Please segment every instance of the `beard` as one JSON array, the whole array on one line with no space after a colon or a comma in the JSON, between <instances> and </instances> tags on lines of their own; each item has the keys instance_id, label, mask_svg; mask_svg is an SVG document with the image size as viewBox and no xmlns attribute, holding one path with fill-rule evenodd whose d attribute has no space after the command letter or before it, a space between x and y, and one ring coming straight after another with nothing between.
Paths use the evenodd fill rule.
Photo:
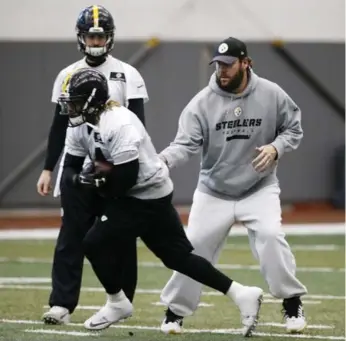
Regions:
<instances>
[{"instance_id":1,"label":"beard","mask_svg":"<svg viewBox=\"0 0 346 341\"><path fill-rule=\"evenodd\" d=\"M216 82L219 87L224 91L233 93L236 89L238 89L240 85L243 80L245 71L241 69L239 69L239 70L235 76L225 85L222 84L220 78L222 77L218 75L216 77Z\"/></svg>"}]
</instances>

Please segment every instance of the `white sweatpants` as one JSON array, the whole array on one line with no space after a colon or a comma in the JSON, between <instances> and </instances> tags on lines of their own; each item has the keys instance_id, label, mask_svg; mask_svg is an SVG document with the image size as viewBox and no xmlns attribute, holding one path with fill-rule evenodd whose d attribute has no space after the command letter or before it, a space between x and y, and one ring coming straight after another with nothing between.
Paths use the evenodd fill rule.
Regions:
<instances>
[{"instance_id":1,"label":"white sweatpants","mask_svg":"<svg viewBox=\"0 0 346 341\"><path fill-rule=\"evenodd\" d=\"M307 294L307 288L295 277L296 263L281 227L281 208L279 196L280 192L277 184L268 186L241 200L231 201L220 199L196 190L193 199L187 230L187 235L195 249L194 252L215 264L218 258L232 225L236 222L241 222L248 230L250 247L255 258L259 261L261 272L265 279L272 295L278 298L287 298ZM199 303L203 285L175 271L161 293L161 301L166 305L176 314L180 316L189 316L196 310Z\"/></svg>"}]
</instances>

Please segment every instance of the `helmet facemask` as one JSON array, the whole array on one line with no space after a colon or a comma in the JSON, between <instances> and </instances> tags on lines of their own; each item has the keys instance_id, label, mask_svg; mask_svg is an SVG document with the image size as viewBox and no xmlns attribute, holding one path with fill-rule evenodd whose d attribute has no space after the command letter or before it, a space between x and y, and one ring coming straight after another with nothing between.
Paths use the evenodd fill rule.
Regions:
<instances>
[{"instance_id":1,"label":"helmet facemask","mask_svg":"<svg viewBox=\"0 0 346 341\"><path fill-rule=\"evenodd\" d=\"M104 108L104 104L99 103L95 101L95 95L97 90L98 89L94 88L91 93L89 97L78 95L73 96L66 93L62 94L59 99L58 102L61 108L60 115L68 115L69 119L69 127L76 127L81 125L85 123L89 123L94 125L98 123L100 113L101 113Z\"/></svg>"},{"instance_id":2,"label":"helmet facemask","mask_svg":"<svg viewBox=\"0 0 346 341\"><path fill-rule=\"evenodd\" d=\"M96 59L108 55L113 48L114 44L114 32L112 31L108 32L104 32L102 27L95 28L91 28L88 32L81 31L77 34L79 50L92 59ZM87 43L87 39L93 40L97 38L100 40L104 39L104 43L100 46L93 46Z\"/></svg>"}]
</instances>

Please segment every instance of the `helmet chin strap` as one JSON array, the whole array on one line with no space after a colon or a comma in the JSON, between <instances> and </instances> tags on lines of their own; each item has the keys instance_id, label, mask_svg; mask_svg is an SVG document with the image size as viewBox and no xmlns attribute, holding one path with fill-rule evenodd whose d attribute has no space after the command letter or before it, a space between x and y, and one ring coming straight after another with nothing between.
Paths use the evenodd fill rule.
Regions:
<instances>
[{"instance_id":1,"label":"helmet chin strap","mask_svg":"<svg viewBox=\"0 0 346 341\"><path fill-rule=\"evenodd\" d=\"M100 47L94 47L86 46L85 50L87 54L92 56L94 57L98 57L102 56L107 53L107 48L106 46Z\"/></svg>"}]
</instances>

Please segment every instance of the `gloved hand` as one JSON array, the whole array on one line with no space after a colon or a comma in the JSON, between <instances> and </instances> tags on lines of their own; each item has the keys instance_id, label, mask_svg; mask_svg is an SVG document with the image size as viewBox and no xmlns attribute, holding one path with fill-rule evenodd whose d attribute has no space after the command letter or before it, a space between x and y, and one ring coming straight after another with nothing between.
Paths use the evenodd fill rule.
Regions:
<instances>
[{"instance_id":1,"label":"gloved hand","mask_svg":"<svg viewBox=\"0 0 346 341\"><path fill-rule=\"evenodd\" d=\"M83 186L87 188L99 188L103 186L106 182L106 177L102 174L98 172L95 172L95 167L93 163L91 163L85 167L79 174L75 174L73 181L75 185L80 186L78 185Z\"/></svg>"},{"instance_id":2,"label":"gloved hand","mask_svg":"<svg viewBox=\"0 0 346 341\"><path fill-rule=\"evenodd\" d=\"M78 173L75 180L77 184L88 187L95 188L99 188L103 186L106 182L106 178L103 176L99 174L92 173L84 174L83 172L79 174Z\"/></svg>"}]
</instances>

